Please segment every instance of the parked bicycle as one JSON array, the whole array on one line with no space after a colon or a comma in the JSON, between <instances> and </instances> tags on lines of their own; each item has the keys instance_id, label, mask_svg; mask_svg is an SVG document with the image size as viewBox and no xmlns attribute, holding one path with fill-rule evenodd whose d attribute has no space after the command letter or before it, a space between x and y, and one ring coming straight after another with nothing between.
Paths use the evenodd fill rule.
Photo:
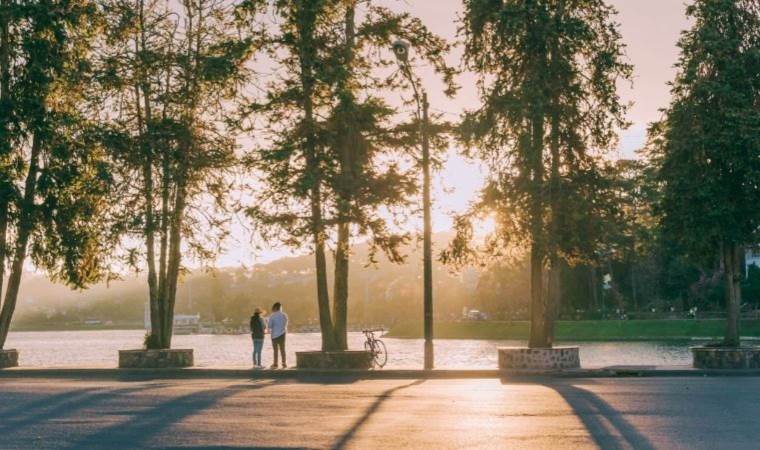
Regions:
<instances>
[{"instance_id":1,"label":"parked bicycle","mask_svg":"<svg viewBox=\"0 0 760 450\"><path fill-rule=\"evenodd\" d=\"M373 364L374 368L383 368L387 361L387 351L384 342L375 336L375 333L382 333L386 330L380 329L366 329L361 331L365 334L366 338L364 346L366 350L372 353L373 357Z\"/></svg>"}]
</instances>

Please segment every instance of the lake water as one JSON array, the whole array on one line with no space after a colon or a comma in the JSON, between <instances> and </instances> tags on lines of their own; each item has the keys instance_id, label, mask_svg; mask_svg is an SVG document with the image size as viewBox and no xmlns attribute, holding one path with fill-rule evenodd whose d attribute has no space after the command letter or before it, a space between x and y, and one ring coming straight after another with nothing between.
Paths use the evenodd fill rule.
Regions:
<instances>
[{"instance_id":1,"label":"lake water","mask_svg":"<svg viewBox=\"0 0 760 450\"><path fill-rule=\"evenodd\" d=\"M116 367L119 349L139 348L142 344L144 332L140 330L99 330L95 331L17 332L9 333L6 348L17 348L20 352L20 365L27 367ZM692 363L689 348L694 343L687 341L663 342L579 342L582 367L592 368L614 365L687 365ZM196 367L250 367L252 343L249 335L180 335L173 338L173 348L193 348ZM492 369L497 367L497 347L526 345L520 341L464 340L435 340L435 359L437 368L483 368ZM387 368L421 368L423 363L423 341L419 339L405 339L383 338L388 350ZM288 362L294 366L296 351L320 349L320 337L318 333L290 333L287 337ZM349 347L355 349L363 348L364 336L360 333L349 333ZM272 361L271 344L267 339L262 362L268 366Z\"/></svg>"}]
</instances>

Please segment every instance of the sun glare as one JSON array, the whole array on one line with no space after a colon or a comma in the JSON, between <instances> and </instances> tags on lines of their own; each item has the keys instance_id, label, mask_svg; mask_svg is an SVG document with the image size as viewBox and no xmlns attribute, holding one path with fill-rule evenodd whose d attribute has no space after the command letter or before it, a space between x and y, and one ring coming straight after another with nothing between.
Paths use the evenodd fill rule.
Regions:
<instances>
[{"instance_id":1,"label":"sun glare","mask_svg":"<svg viewBox=\"0 0 760 450\"><path fill-rule=\"evenodd\" d=\"M484 218L477 221L473 224L474 228L475 235L480 238L483 238L494 232L496 228L496 221L492 214Z\"/></svg>"}]
</instances>

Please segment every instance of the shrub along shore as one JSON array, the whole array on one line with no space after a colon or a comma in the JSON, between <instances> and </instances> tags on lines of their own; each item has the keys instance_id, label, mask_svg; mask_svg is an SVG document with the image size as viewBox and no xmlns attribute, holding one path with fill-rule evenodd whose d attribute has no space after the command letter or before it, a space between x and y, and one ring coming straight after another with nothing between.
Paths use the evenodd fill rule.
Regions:
<instances>
[{"instance_id":1,"label":"shrub along shore","mask_svg":"<svg viewBox=\"0 0 760 450\"><path fill-rule=\"evenodd\" d=\"M630 341L653 340L678 340L698 338L721 338L725 330L725 319L660 319L658 320L606 320L560 321L556 322L555 341ZM462 321L460 322L436 322L434 330L436 339L526 340L529 333L529 321ZM422 324L418 322L408 322L392 326L387 334L388 337L401 338L423 338ZM740 334L744 337L760 337L760 320L741 320Z\"/></svg>"}]
</instances>

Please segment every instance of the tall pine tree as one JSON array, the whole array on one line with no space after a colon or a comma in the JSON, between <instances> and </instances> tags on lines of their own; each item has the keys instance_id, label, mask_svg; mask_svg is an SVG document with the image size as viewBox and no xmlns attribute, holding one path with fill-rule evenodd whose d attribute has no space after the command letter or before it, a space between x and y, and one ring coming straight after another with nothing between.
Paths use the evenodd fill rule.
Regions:
<instances>
[{"instance_id":1,"label":"tall pine tree","mask_svg":"<svg viewBox=\"0 0 760 450\"><path fill-rule=\"evenodd\" d=\"M692 28L683 33L679 46L681 53L677 66L678 73L672 85L672 101L662 121L653 125L650 131L651 148L659 169L659 179L663 187L660 209L663 233L687 252L692 259L705 261L719 255L725 279L725 299L728 317L724 344L731 346L739 345L739 317L741 302L742 253L744 246L756 244L760 225L760 187L757 182L760 177L760 4L755 0L698 0L686 10L695 23Z\"/></svg>"},{"instance_id":2,"label":"tall pine tree","mask_svg":"<svg viewBox=\"0 0 760 450\"><path fill-rule=\"evenodd\" d=\"M616 93L616 82L631 77L631 67L623 61L623 44L614 19L615 11L602 0L567 2L563 0L512 0L500 2L467 0L462 30L465 38L465 62L480 77L478 85L483 106L466 114L461 127L463 143L489 165L490 175L479 202L474 205L473 214L495 214L498 228L489 239L488 251L499 254L499 250L521 248L529 250L531 274L531 347L551 347L553 340L553 321L559 294L559 270L564 263L592 255L595 236L587 231L597 223L596 183L600 182L601 155L615 143L616 129L625 126L624 107ZM457 221L460 233L447 257L460 257L468 252L467 241L472 235L469 222L464 219ZM550 275L546 284L544 274L547 268Z\"/></svg>"},{"instance_id":3,"label":"tall pine tree","mask_svg":"<svg viewBox=\"0 0 760 450\"><path fill-rule=\"evenodd\" d=\"M399 246L406 241L406 235L392 229L393 212L402 214L416 188L413 154L416 143L415 125L398 123L395 111L381 95L396 90L409 93L410 87L401 74L389 69L396 64L391 51L392 42L400 37L408 40L424 61L432 65L449 86L453 73L443 59L449 47L445 41L429 32L418 19L364 1L326 1L274 2L274 11L280 19L276 30L272 30L267 49L276 66L276 80L269 85L266 98L252 105L254 114L265 121L263 145L250 153L249 162L253 172L262 176L258 189L262 200L247 211L264 236L298 248L309 245L315 254L317 294L323 350L345 350L347 346L349 268L351 239L366 238L371 248L371 260L379 251L395 262L403 261ZM335 243L333 299L331 303L328 286L326 247ZM262 2L253 2L245 7L251 18L260 17L268 7Z\"/></svg>"}]
</instances>

